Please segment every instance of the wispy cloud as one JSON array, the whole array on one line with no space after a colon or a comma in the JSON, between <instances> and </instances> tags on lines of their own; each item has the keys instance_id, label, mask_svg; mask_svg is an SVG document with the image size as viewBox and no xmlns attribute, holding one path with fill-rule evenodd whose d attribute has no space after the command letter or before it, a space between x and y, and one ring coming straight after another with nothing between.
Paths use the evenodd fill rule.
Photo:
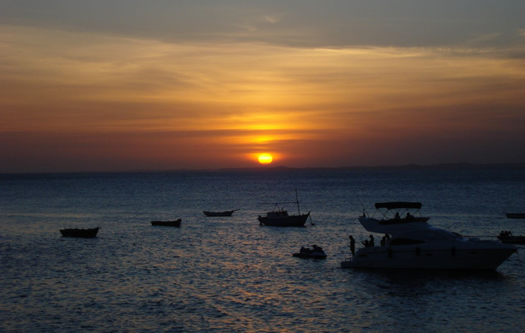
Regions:
<instances>
[{"instance_id":1,"label":"wispy cloud","mask_svg":"<svg viewBox=\"0 0 525 333\"><path fill-rule=\"evenodd\" d=\"M402 163L407 155L394 156L386 152L408 143L422 158L411 162L431 162L446 159L444 145L456 140L466 151L485 146L490 141L495 155L513 156L507 145L512 140L525 141L522 134L525 78L522 60L507 55L525 51L520 44L507 48L481 47L477 43L443 47L295 47L249 41L173 42L144 38L130 38L99 33L4 25L0 27L2 60L0 64L0 132L9 144L0 145L2 156L18 156L4 162L13 170L23 160L9 147L31 150L32 142L44 152L61 140L92 157L103 141L107 143L103 157L115 156L128 163L130 159L151 160L149 167L162 160L163 169L184 160L184 167L198 167L214 161L219 165L250 163L244 156L263 149L271 149L290 165L357 164L365 160L371 163ZM424 145L413 142L423 142L432 149L443 152L432 157L424 153ZM374 158L369 151L377 149L385 152ZM176 149L178 158L165 158ZM280 25L278 18L273 22L257 24ZM480 38L486 40L497 38L496 34ZM117 161L111 166L126 165ZM128 145L135 147L133 154Z\"/></svg>"}]
</instances>

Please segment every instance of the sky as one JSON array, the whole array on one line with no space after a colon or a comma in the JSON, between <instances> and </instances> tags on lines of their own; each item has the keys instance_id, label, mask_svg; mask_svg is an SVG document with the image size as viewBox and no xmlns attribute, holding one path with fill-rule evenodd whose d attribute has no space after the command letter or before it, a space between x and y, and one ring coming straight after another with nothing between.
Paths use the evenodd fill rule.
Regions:
<instances>
[{"instance_id":1,"label":"sky","mask_svg":"<svg viewBox=\"0 0 525 333\"><path fill-rule=\"evenodd\" d=\"M305 167L327 167L459 163L525 163L525 1L521 0L251 0L103 0L0 0L0 173L138 171L259 167L258 154L269 153L274 157L270 166Z\"/></svg>"}]
</instances>

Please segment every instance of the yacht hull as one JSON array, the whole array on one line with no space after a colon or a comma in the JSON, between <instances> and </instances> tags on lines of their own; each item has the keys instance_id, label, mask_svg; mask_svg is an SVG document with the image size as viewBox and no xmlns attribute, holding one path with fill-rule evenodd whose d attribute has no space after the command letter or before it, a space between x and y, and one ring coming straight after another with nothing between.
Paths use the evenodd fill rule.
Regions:
<instances>
[{"instance_id":1,"label":"yacht hull","mask_svg":"<svg viewBox=\"0 0 525 333\"><path fill-rule=\"evenodd\" d=\"M502 244L498 242L482 241L467 241L466 244L449 244L449 246L440 246L436 247L428 246L417 246L413 245L407 246L377 247L363 248L357 251L356 256L352 259L341 262L341 268L389 268L422 269L465 270L494 270L498 267L516 251L516 247L512 245Z\"/></svg>"},{"instance_id":2,"label":"yacht hull","mask_svg":"<svg viewBox=\"0 0 525 333\"><path fill-rule=\"evenodd\" d=\"M419 269L466 270L495 270L517 250L515 245L464 237L459 234L429 225L427 217L415 217L408 214L406 218L400 218L400 214L396 212L395 217L379 219L369 217L364 214L357 219L368 232L385 234L380 246L374 246L373 242L363 241L365 247L358 250L353 258L341 262L341 268L386 268ZM393 209L421 209L421 203L401 202L388 202L386 203L375 203L376 209L385 208L389 211ZM388 216L383 213L383 217Z\"/></svg>"}]
</instances>

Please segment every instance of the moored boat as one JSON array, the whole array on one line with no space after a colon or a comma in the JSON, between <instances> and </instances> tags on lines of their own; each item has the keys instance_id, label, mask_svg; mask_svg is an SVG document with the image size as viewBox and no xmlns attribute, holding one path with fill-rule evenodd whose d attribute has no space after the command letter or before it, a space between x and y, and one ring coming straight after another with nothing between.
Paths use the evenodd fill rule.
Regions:
<instances>
[{"instance_id":1,"label":"moored boat","mask_svg":"<svg viewBox=\"0 0 525 333\"><path fill-rule=\"evenodd\" d=\"M296 190L296 201L292 203L297 204L298 214L296 215L290 215L287 210L282 209L284 208L279 208L280 203L274 203L274 211L267 212L265 216L258 216L258 220L260 225L281 227L304 227L307 220L310 216L310 212L305 214L301 214L297 192Z\"/></svg>"},{"instance_id":2,"label":"moored boat","mask_svg":"<svg viewBox=\"0 0 525 333\"><path fill-rule=\"evenodd\" d=\"M459 234L435 227L422 220L406 221L395 220L385 224L380 220L364 215L357 219L368 232L380 233L392 236L383 240L380 246L375 246L373 242L363 242L366 247L358 249L354 257L341 262L341 268L395 268L428 269L469 270L494 270L517 250L516 246L495 241L489 241L464 237ZM399 208L404 209L403 205L398 204ZM412 207L420 206L408 204Z\"/></svg>"},{"instance_id":3,"label":"moored boat","mask_svg":"<svg viewBox=\"0 0 525 333\"><path fill-rule=\"evenodd\" d=\"M227 217L232 216L232 215L234 212L240 210L238 209L234 209L236 210L225 211L221 211L217 212L213 211L203 211L204 215L208 217Z\"/></svg>"},{"instance_id":4,"label":"moored boat","mask_svg":"<svg viewBox=\"0 0 525 333\"><path fill-rule=\"evenodd\" d=\"M61 233L63 237L85 238L95 238L97 234L100 227L95 227L97 228L89 228L85 229L79 228L75 228L61 229L60 232Z\"/></svg>"},{"instance_id":5,"label":"moored boat","mask_svg":"<svg viewBox=\"0 0 525 333\"><path fill-rule=\"evenodd\" d=\"M178 220L168 221L151 221L152 226L167 226L176 227L180 227L181 223L181 219L176 219Z\"/></svg>"},{"instance_id":6,"label":"moored boat","mask_svg":"<svg viewBox=\"0 0 525 333\"><path fill-rule=\"evenodd\" d=\"M506 217L508 218L515 219L525 219L525 213L506 213Z\"/></svg>"},{"instance_id":7,"label":"moored boat","mask_svg":"<svg viewBox=\"0 0 525 333\"><path fill-rule=\"evenodd\" d=\"M310 212L306 214L293 215L289 215L287 211L282 209L278 209L270 212L266 212L266 216L259 216L258 219L261 225L283 227L304 227L307 220L310 215Z\"/></svg>"}]
</instances>

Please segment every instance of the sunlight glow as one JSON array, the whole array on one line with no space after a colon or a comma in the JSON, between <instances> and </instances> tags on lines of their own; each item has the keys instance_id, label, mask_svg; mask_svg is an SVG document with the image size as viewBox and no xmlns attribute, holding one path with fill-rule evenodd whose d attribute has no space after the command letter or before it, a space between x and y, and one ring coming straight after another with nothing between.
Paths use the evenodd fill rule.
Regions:
<instances>
[{"instance_id":1,"label":"sunlight glow","mask_svg":"<svg viewBox=\"0 0 525 333\"><path fill-rule=\"evenodd\" d=\"M49 171L116 170L198 169L209 167L250 167L258 163L277 163L291 167L399 164L408 162L433 163L466 159L474 161L514 161L521 151L515 143L523 141L523 90L525 75L520 59L503 54L521 54L525 51L521 44L504 52L498 49L475 49L468 45L450 48L414 47L383 47L311 48L251 42L217 41L213 43L164 41L144 38L123 38L113 34L86 33L0 24L2 59L0 63L0 131L1 171L18 172L42 171L40 165L48 165ZM406 156L392 153L408 144L413 148ZM486 153L487 146L494 147L492 155ZM449 141L437 140L445 133ZM266 151L270 157L259 158Z\"/></svg>"},{"instance_id":2,"label":"sunlight glow","mask_svg":"<svg viewBox=\"0 0 525 333\"><path fill-rule=\"evenodd\" d=\"M273 159L272 155L267 153L262 153L264 154L260 154L258 158L259 163L265 165L272 163Z\"/></svg>"}]
</instances>

